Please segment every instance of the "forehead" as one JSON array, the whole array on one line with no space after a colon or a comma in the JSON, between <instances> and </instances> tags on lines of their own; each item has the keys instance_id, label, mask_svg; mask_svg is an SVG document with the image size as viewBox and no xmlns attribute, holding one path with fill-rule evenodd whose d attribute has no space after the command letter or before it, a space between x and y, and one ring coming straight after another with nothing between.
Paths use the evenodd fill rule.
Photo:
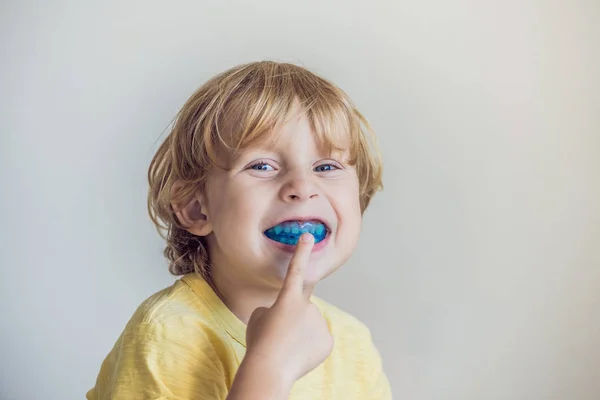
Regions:
<instances>
[{"instance_id":1,"label":"forehead","mask_svg":"<svg viewBox=\"0 0 600 400\"><path fill-rule=\"evenodd\" d=\"M336 153L349 152L349 158L354 161L358 153L358 136L352 112L343 101L321 98L317 101L301 97L283 96L249 101L242 96L235 96L222 107L213 127L209 147L209 155L214 165L229 164L251 149L262 149L275 150L283 148L291 149L295 147L304 139L303 143L310 142L317 152L325 156Z\"/></svg>"},{"instance_id":2,"label":"forehead","mask_svg":"<svg viewBox=\"0 0 600 400\"><path fill-rule=\"evenodd\" d=\"M249 140L240 139L237 143L233 143L232 157L234 156L258 149L282 153L307 152L313 152L325 156L335 153L343 153L349 151L351 146L351 139L347 127L343 126L328 127L328 130L316 130L324 124L315 124L308 113L303 110L295 109L290 112L286 118L276 123L273 128Z\"/></svg>"}]
</instances>

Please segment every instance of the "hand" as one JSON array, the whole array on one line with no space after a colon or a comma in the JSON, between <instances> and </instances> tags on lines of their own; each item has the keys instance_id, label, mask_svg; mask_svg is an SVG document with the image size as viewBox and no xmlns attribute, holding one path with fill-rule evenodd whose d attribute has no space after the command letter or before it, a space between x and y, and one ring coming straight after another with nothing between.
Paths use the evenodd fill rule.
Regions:
<instances>
[{"instance_id":1,"label":"hand","mask_svg":"<svg viewBox=\"0 0 600 400\"><path fill-rule=\"evenodd\" d=\"M256 363L263 372L279 375L283 382L291 388L294 382L321 364L330 353L333 347L333 340L327 325L318 308L310 300L312 288L304 288L304 275L314 243L314 237L310 234L306 233L301 236L289 265L282 288L274 305L269 308L259 308L254 311L249 320L246 333L247 349L246 359Z\"/></svg>"}]
</instances>

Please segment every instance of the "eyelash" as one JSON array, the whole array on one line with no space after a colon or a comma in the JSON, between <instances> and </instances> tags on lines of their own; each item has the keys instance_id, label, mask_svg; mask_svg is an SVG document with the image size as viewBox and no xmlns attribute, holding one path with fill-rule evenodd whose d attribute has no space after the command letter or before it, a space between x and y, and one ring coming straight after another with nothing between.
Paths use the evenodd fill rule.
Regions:
<instances>
[{"instance_id":1,"label":"eyelash","mask_svg":"<svg viewBox=\"0 0 600 400\"><path fill-rule=\"evenodd\" d=\"M333 168L323 171L316 171L319 172L327 172L340 169L342 168L338 165L334 163L327 163L316 166L315 169L327 166ZM264 161L257 161L257 162L250 165L248 169L253 169L259 171L265 171L261 169L257 169L256 167L266 165L270 166L273 168L270 164ZM267 171L265 172L269 172L271 171Z\"/></svg>"},{"instance_id":2,"label":"eyelash","mask_svg":"<svg viewBox=\"0 0 600 400\"><path fill-rule=\"evenodd\" d=\"M332 167L332 168L325 171L317 171L320 172L327 172L335 170L340 169L340 167L333 163L326 163L324 164L318 165L318 166L314 168L316 169L327 166Z\"/></svg>"},{"instance_id":3,"label":"eyelash","mask_svg":"<svg viewBox=\"0 0 600 400\"><path fill-rule=\"evenodd\" d=\"M256 169L255 167L263 165L271 165L266 162L262 161L259 161L255 163L251 165L250 165L249 169L254 169L258 171L264 171L260 169ZM273 168L272 165L271 167Z\"/></svg>"}]
</instances>

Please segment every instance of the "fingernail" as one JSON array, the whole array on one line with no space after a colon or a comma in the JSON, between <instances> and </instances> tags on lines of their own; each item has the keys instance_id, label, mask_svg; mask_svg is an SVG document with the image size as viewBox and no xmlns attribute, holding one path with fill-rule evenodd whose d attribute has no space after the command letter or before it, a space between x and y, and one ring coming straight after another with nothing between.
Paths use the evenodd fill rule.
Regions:
<instances>
[{"instance_id":1,"label":"fingernail","mask_svg":"<svg viewBox=\"0 0 600 400\"><path fill-rule=\"evenodd\" d=\"M312 234L308 233L305 233L300 236L300 241L305 242L310 242L312 238Z\"/></svg>"}]
</instances>

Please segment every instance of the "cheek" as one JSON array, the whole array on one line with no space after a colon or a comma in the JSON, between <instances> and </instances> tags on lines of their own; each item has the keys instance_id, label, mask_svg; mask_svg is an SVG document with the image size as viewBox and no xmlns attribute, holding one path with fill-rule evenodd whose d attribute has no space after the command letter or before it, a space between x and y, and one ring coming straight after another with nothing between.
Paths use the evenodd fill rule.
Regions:
<instances>
[{"instance_id":1,"label":"cheek","mask_svg":"<svg viewBox=\"0 0 600 400\"><path fill-rule=\"evenodd\" d=\"M348 213L348 223L349 227L348 227L351 232L353 239L355 245L358 239L360 233L362 222L362 215L360 209L360 203L357 195L357 198L352 203L349 207L350 209Z\"/></svg>"},{"instance_id":2,"label":"cheek","mask_svg":"<svg viewBox=\"0 0 600 400\"><path fill-rule=\"evenodd\" d=\"M360 207L360 203L359 188L358 178L356 176L351 180L351 184L348 184L345 188L343 198L346 204L346 206L351 212L355 216L361 217Z\"/></svg>"},{"instance_id":3,"label":"cheek","mask_svg":"<svg viewBox=\"0 0 600 400\"><path fill-rule=\"evenodd\" d=\"M359 235L362 218L360 207L360 201L358 193L358 188L350 187L336 198L336 207L340 220L340 224L348 236L348 240L354 241L353 237Z\"/></svg>"},{"instance_id":4,"label":"cheek","mask_svg":"<svg viewBox=\"0 0 600 400\"><path fill-rule=\"evenodd\" d=\"M213 208L214 215L213 220L215 232L220 236L225 236L239 238L246 236L256 230L260 223L260 219L269 203L265 197L265 193L255 188L243 188L231 187L222 191L220 196L214 199Z\"/></svg>"}]
</instances>

